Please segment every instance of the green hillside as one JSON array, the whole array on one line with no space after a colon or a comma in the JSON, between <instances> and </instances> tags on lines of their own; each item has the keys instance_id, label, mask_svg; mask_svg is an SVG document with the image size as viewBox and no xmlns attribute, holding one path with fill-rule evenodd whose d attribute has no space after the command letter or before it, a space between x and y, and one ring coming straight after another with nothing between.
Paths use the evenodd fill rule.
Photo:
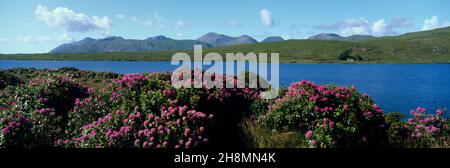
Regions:
<instances>
[{"instance_id":1,"label":"green hillside","mask_svg":"<svg viewBox=\"0 0 450 168\"><path fill-rule=\"evenodd\" d=\"M218 48L204 49L203 53L212 52L217 52L223 54L229 52L244 52L242 53L253 52L258 53L263 52L267 53L274 52L280 53L280 61L286 63L348 63L348 61L343 61L339 60L339 54L348 49L352 49L354 54L360 55L365 61L356 61L351 63L450 63L450 27L427 31L409 33L398 36L376 38L353 42L349 41L315 40L289 40L281 42L251 44L237 45ZM122 52L100 53L66 54L23 54L1 55L0 59L37 60L134 60L157 61L165 61L170 60L172 55L178 51L154 51L150 52ZM191 55L193 51L186 51Z\"/></svg>"}]
</instances>

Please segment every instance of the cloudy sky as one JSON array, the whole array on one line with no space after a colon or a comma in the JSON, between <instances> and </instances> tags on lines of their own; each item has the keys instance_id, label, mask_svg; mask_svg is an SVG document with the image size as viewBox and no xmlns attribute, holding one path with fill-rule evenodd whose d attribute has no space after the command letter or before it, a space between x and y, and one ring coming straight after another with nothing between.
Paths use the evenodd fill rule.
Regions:
<instances>
[{"instance_id":1,"label":"cloudy sky","mask_svg":"<svg viewBox=\"0 0 450 168\"><path fill-rule=\"evenodd\" d=\"M194 39L208 32L216 32L233 36L238 36L244 34L250 35L260 40L268 36L278 35L288 39L302 39L318 33L335 33L345 36L360 34L379 36L396 35L408 32L433 29L439 27L450 26L450 1L446 0L379 0L375 1L345 0L317 0L313 1L291 0L227 0L222 1L200 0L191 1L181 0L151 0L145 1L101 0L0 0L0 53L40 53L47 52L61 44L83 39L84 37L101 38L108 36L121 36L125 38L142 39L157 35L163 35L176 39Z\"/></svg>"}]
</instances>

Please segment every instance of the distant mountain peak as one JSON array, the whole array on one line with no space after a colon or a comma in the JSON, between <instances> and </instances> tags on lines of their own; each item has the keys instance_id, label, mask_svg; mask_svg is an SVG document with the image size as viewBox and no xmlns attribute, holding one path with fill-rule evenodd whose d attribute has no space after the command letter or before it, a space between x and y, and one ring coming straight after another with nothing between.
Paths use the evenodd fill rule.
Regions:
<instances>
[{"instance_id":1,"label":"distant mountain peak","mask_svg":"<svg viewBox=\"0 0 450 168\"><path fill-rule=\"evenodd\" d=\"M214 41L226 39L231 38L230 36L227 36L223 34L213 33L215 32L209 32L202 36L197 39L197 40L202 41Z\"/></svg>"},{"instance_id":2,"label":"distant mountain peak","mask_svg":"<svg viewBox=\"0 0 450 168\"><path fill-rule=\"evenodd\" d=\"M224 46L240 44L250 44L257 43L257 41L253 38L247 35L242 35L238 37L233 37L222 34L220 34L212 32L209 32L204 35L198 38L197 41L205 42L217 47Z\"/></svg>"},{"instance_id":3,"label":"distant mountain peak","mask_svg":"<svg viewBox=\"0 0 450 168\"><path fill-rule=\"evenodd\" d=\"M161 35L157 35L157 36L150 37L145 40L152 40L157 41L164 40L168 40L172 39L165 36Z\"/></svg>"},{"instance_id":4,"label":"distant mountain peak","mask_svg":"<svg viewBox=\"0 0 450 168\"><path fill-rule=\"evenodd\" d=\"M80 41L95 41L95 39L88 37L87 37L82 40Z\"/></svg>"},{"instance_id":5,"label":"distant mountain peak","mask_svg":"<svg viewBox=\"0 0 450 168\"><path fill-rule=\"evenodd\" d=\"M107 36L107 37L100 40L123 40L125 39L119 36Z\"/></svg>"},{"instance_id":6,"label":"distant mountain peak","mask_svg":"<svg viewBox=\"0 0 450 168\"><path fill-rule=\"evenodd\" d=\"M263 43L273 42L277 42L284 41L284 39L282 37L278 36L270 36L261 41Z\"/></svg>"},{"instance_id":7,"label":"distant mountain peak","mask_svg":"<svg viewBox=\"0 0 450 168\"><path fill-rule=\"evenodd\" d=\"M224 36L224 34L221 34L213 32L209 32L204 35L205 36Z\"/></svg>"},{"instance_id":8,"label":"distant mountain peak","mask_svg":"<svg viewBox=\"0 0 450 168\"><path fill-rule=\"evenodd\" d=\"M71 43L63 44L50 51L50 53L82 53L105 52L135 51L157 51L180 50L187 50L192 49L194 45L199 44L203 45L204 48L209 48L213 47L212 45L193 40L175 40L168 38L164 36L157 36L149 38L145 40L127 39L117 36L109 36L102 39L98 39L86 38L82 40Z\"/></svg>"},{"instance_id":9,"label":"distant mountain peak","mask_svg":"<svg viewBox=\"0 0 450 168\"><path fill-rule=\"evenodd\" d=\"M341 38L341 36L337 34L333 33L319 33L321 34L317 34L310 37L307 39L318 40L329 40L339 38Z\"/></svg>"},{"instance_id":10,"label":"distant mountain peak","mask_svg":"<svg viewBox=\"0 0 450 168\"><path fill-rule=\"evenodd\" d=\"M242 36L238 36L240 37L249 38L253 38L251 36L247 35L240 35Z\"/></svg>"}]
</instances>

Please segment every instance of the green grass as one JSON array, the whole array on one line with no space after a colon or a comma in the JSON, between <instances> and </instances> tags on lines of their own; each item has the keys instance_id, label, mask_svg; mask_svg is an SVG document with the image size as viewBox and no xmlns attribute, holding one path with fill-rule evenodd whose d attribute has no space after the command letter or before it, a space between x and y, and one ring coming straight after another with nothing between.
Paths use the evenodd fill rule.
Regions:
<instances>
[{"instance_id":1,"label":"green grass","mask_svg":"<svg viewBox=\"0 0 450 168\"><path fill-rule=\"evenodd\" d=\"M246 53L250 52L261 53L270 53L275 52L280 53L280 62L285 63L450 63L450 27L435 30L410 33L399 36L377 38L353 42L347 41L306 40L289 40L281 42L251 44L237 45L218 48L204 49L203 54L210 52L217 52L225 56L225 53L234 53L239 52ZM120 52L98 53L60 54L20 54L0 55L0 59L19 60L89 60L140 61L170 61L173 54L181 51L148 51L146 52ZM361 56L366 60L353 62L341 61L338 59L338 55L346 49L353 49L353 53ZM187 53L192 56L194 51L182 51Z\"/></svg>"},{"instance_id":2,"label":"green grass","mask_svg":"<svg viewBox=\"0 0 450 168\"><path fill-rule=\"evenodd\" d=\"M244 120L241 125L243 126L243 130L247 146L251 148L308 148L305 137L305 134L299 131L277 132L270 132L265 129L258 124L253 121L248 120Z\"/></svg>"}]
</instances>

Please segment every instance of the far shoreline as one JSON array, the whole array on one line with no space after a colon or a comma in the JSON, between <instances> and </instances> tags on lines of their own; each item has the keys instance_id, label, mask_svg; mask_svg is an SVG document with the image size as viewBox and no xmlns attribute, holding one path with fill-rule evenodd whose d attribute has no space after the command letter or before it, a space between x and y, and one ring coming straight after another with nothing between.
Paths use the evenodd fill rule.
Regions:
<instances>
[{"instance_id":1,"label":"far shoreline","mask_svg":"<svg viewBox=\"0 0 450 168\"><path fill-rule=\"evenodd\" d=\"M327 62L311 61L303 62L283 61L278 62L281 64L332 64L353 65L372 65L376 64L399 65L409 64L413 65L416 64L420 65L427 64L450 64L450 62L387 62L365 61L351 61L353 62L345 61L331 61ZM0 61L56 61L54 62L61 61L96 61L100 62L104 61L115 62L169 62L172 60L145 60L127 59L123 60L107 59L14 59L2 58L0 55ZM228 61L219 61L222 62L230 62ZM264 63L272 63L270 62L261 62ZM238 62L242 62L242 60L238 60Z\"/></svg>"}]
</instances>

